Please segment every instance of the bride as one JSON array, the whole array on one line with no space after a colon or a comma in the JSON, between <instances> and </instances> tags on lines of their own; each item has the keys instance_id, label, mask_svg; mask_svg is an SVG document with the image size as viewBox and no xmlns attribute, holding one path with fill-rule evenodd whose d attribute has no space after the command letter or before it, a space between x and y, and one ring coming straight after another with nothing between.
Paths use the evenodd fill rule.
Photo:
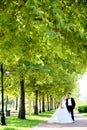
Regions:
<instances>
[{"instance_id":1,"label":"bride","mask_svg":"<svg viewBox=\"0 0 87 130\"><path fill-rule=\"evenodd\" d=\"M63 97L61 102L58 108L52 116L52 118L51 116L48 120L48 123L73 123L73 121L71 115L68 111L66 107L66 97L64 94L64 97Z\"/></svg>"}]
</instances>

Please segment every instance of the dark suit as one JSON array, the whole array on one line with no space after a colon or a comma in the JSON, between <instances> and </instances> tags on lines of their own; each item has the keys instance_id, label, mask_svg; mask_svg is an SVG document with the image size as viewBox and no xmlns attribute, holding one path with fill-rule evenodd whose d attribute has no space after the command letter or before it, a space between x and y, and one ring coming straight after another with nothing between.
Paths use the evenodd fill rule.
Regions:
<instances>
[{"instance_id":1,"label":"dark suit","mask_svg":"<svg viewBox=\"0 0 87 130\"><path fill-rule=\"evenodd\" d=\"M69 107L68 103L68 99L66 99L66 106L68 110L71 114L73 121L74 119L74 114L73 109L74 109L76 104L74 98L71 98L71 105Z\"/></svg>"}]
</instances>

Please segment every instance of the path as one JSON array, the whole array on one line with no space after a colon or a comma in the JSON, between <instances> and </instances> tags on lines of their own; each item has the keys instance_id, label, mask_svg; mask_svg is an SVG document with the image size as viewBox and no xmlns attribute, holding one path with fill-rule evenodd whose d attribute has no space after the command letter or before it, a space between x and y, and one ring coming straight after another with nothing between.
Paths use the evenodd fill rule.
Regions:
<instances>
[{"instance_id":1,"label":"path","mask_svg":"<svg viewBox=\"0 0 87 130\"><path fill-rule=\"evenodd\" d=\"M54 123L50 124L46 121L40 124L32 129L30 130L87 130L87 117L85 117L81 114L75 113L75 123L69 124L60 124Z\"/></svg>"}]
</instances>

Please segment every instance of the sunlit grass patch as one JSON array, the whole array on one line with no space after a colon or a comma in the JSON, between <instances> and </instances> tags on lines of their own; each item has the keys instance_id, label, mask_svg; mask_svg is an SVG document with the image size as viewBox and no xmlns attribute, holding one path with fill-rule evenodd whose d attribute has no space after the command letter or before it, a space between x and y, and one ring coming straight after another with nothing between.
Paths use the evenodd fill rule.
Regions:
<instances>
[{"instance_id":1,"label":"sunlit grass patch","mask_svg":"<svg viewBox=\"0 0 87 130\"><path fill-rule=\"evenodd\" d=\"M26 119L20 119L16 116L12 116L6 117L6 126L0 126L0 130L29 130L37 125L42 122L48 119L54 112L54 110L50 111L49 111L41 113L37 115L31 114L33 115L26 115Z\"/></svg>"}]
</instances>

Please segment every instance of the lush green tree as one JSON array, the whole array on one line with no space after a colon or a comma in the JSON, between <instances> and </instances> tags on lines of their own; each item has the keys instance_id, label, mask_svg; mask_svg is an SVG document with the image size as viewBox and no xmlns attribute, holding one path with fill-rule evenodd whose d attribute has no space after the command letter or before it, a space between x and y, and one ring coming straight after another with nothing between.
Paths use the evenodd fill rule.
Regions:
<instances>
[{"instance_id":1,"label":"lush green tree","mask_svg":"<svg viewBox=\"0 0 87 130\"><path fill-rule=\"evenodd\" d=\"M21 116L18 116L25 118L25 95L23 98L22 93L25 94L25 90L30 90L30 87L32 87L32 91L36 90L45 92L45 88L49 94L49 89L51 90L52 96L56 97L57 93L60 95L65 92L73 90L76 80L78 80L78 75L82 74L86 71L87 61L86 62L87 56L87 42L86 44L87 36L87 9L85 5L81 2L70 0L71 1L63 0L60 1L56 0L54 1L50 0L44 1L46 0L12 0L14 1L9 0L7 1L1 0L0 3L0 57L0 61L5 64L5 70L9 69L13 73L12 77L9 91L13 89L16 94L18 94L16 90L18 90L18 85L14 85L14 81L17 77L20 84L20 90L21 94L20 95L21 103L20 103L23 107L23 109L20 108L19 112ZM26 84L30 84L28 88ZM7 90L7 84L6 87ZM26 89L25 86L23 86L26 85Z\"/></svg>"}]
</instances>

